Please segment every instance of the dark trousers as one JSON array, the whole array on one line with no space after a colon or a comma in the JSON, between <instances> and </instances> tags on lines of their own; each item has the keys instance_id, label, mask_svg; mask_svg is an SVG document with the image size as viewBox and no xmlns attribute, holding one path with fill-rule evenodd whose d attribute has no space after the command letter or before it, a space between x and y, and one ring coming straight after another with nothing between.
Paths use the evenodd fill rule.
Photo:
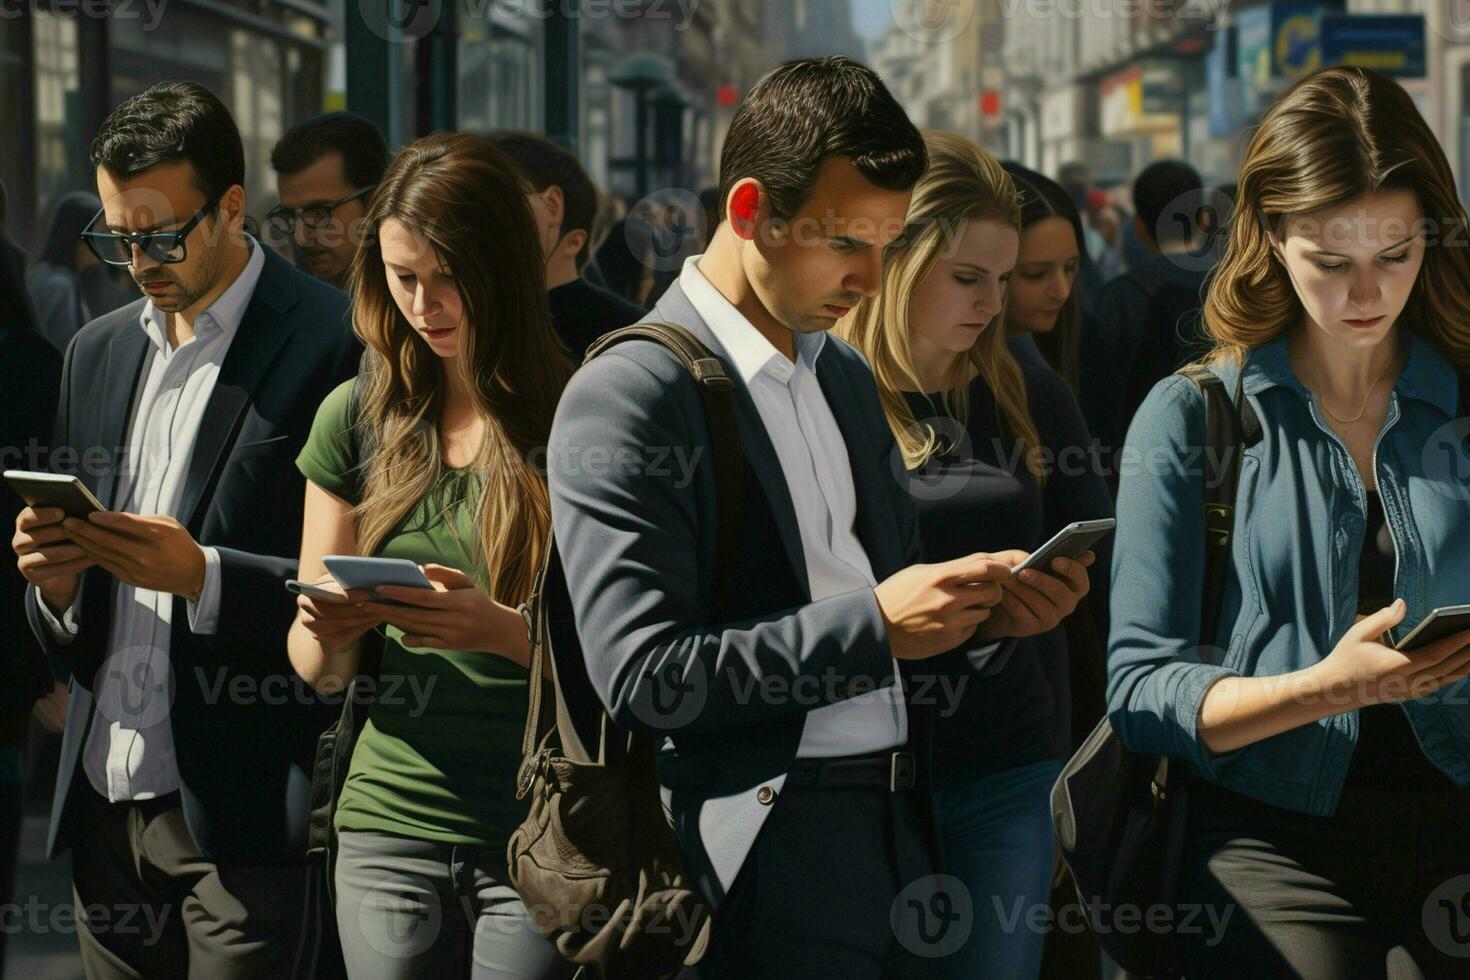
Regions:
<instances>
[{"instance_id":1,"label":"dark trousers","mask_svg":"<svg viewBox=\"0 0 1470 980\"><path fill-rule=\"evenodd\" d=\"M923 813L915 793L786 786L781 792L723 903L714 916L710 948L697 969L701 980L843 978L931 977L936 959L958 948L974 919L963 912L964 899L953 894L953 880L935 876Z\"/></svg>"},{"instance_id":2,"label":"dark trousers","mask_svg":"<svg viewBox=\"0 0 1470 980\"><path fill-rule=\"evenodd\" d=\"M1198 917L1202 930L1184 933L1185 973L1191 979L1292 976L1326 980L1470 976L1470 834L1464 793L1418 793L1347 787L1337 812L1332 817L1314 817L1269 806L1197 780L1191 787L1189 837L1181 891L1182 902L1203 904L1219 920L1228 912L1223 928L1214 927L1209 916Z\"/></svg>"},{"instance_id":3,"label":"dark trousers","mask_svg":"<svg viewBox=\"0 0 1470 980\"><path fill-rule=\"evenodd\" d=\"M313 917L306 915L307 865L220 866L200 854L185 824L176 793L158 800L113 804L99 796L79 770L71 794L73 826L73 880L83 964L88 978L201 978L294 977L308 975L315 937Z\"/></svg>"}]
</instances>

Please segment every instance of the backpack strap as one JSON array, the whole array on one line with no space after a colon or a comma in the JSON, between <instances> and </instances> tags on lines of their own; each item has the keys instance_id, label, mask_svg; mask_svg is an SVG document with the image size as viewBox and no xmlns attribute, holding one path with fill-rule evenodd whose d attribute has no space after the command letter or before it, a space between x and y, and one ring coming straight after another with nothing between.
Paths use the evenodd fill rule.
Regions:
<instances>
[{"instance_id":1,"label":"backpack strap","mask_svg":"<svg viewBox=\"0 0 1470 980\"><path fill-rule=\"evenodd\" d=\"M1206 429L1204 466L1205 476L1202 510L1205 526L1205 568L1201 606L1202 617L1200 638L1201 648L1212 658L1229 560L1241 460L1245 448L1260 440L1261 428L1258 416L1243 392L1243 373L1237 376L1234 398L1226 392L1224 382L1212 371L1200 364L1190 364L1178 372L1191 380L1204 395Z\"/></svg>"},{"instance_id":2,"label":"backpack strap","mask_svg":"<svg viewBox=\"0 0 1470 980\"><path fill-rule=\"evenodd\" d=\"M734 394L735 384L723 361L686 328L670 323L643 322L606 333L588 348L583 365L620 343L638 339L649 340L669 350L698 383L710 432L716 488L717 570L715 613L718 621L724 620L735 585L732 557L739 542L743 514L744 458L738 429ZM540 732L541 709L548 638L547 582L552 563L558 560L554 534L550 536L531 596L517 608L527 625L531 649L528 708L522 743L522 760L517 781L517 799L523 798L530 788L542 757L551 753ZM606 711L599 718L599 745L593 759L606 766L626 757L631 748L631 738L616 729ZM558 719L571 717L558 684L554 684ZM549 662L555 678L555 657Z\"/></svg>"}]
</instances>

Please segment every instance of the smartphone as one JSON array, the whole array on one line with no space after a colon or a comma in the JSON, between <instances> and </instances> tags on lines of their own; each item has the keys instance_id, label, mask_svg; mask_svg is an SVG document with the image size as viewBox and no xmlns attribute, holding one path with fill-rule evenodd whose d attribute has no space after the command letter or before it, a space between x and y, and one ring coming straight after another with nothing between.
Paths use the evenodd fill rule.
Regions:
<instances>
[{"instance_id":1,"label":"smartphone","mask_svg":"<svg viewBox=\"0 0 1470 980\"><path fill-rule=\"evenodd\" d=\"M69 517L85 519L90 513L107 510L76 476L62 475L35 471L5 470L3 475L23 500L33 508L50 507L60 508Z\"/></svg>"},{"instance_id":2,"label":"smartphone","mask_svg":"<svg viewBox=\"0 0 1470 980\"><path fill-rule=\"evenodd\" d=\"M1436 641L1470 628L1470 605L1453 606L1436 608L1402 639L1395 644L1395 649L1405 652L1413 651Z\"/></svg>"},{"instance_id":3,"label":"smartphone","mask_svg":"<svg viewBox=\"0 0 1470 980\"><path fill-rule=\"evenodd\" d=\"M433 585L415 562L407 559L334 555L328 555L323 557L323 563L327 570L344 590L360 589L371 590L384 585L389 585L433 589Z\"/></svg>"},{"instance_id":4,"label":"smartphone","mask_svg":"<svg viewBox=\"0 0 1470 980\"><path fill-rule=\"evenodd\" d=\"M1110 518L1088 521L1074 522L1061 529L1048 541L1035 551L1023 562L1012 569L1013 575L1032 568L1051 573L1050 563L1057 558L1076 559L1115 528L1115 520Z\"/></svg>"},{"instance_id":5,"label":"smartphone","mask_svg":"<svg viewBox=\"0 0 1470 980\"><path fill-rule=\"evenodd\" d=\"M302 582L296 579L288 579L285 583L286 590L295 594L304 595L319 601L334 602L343 602L347 601L345 596L313 584Z\"/></svg>"}]
</instances>

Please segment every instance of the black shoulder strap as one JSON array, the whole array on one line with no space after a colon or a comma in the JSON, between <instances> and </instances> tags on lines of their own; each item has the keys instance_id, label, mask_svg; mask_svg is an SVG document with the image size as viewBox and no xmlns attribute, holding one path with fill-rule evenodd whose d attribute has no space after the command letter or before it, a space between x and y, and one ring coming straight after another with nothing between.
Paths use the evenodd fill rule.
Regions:
<instances>
[{"instance_id":1,"label":"black shoulder strap","mask_svg":"<svg viewBox=\"0 0 1470 980\"><path fill-rule=\"evenodd\" d=\"M733 381L723 361L683 326L657 322L642 322L604 334L588 348L583 365L625 340L644 339L662 345L672 353L699 384L711 438L716 485L717 554L716 617L724 619L735 584L730 557L738 544L743 513L744 459L737 423ZM518 608L528 627L531 649L528 707L517 786L518 800L528 792L535 774L538 751L547 638L547 587L549 571L557 556L554 534L548 541L531 597ZM599 722L599 744L593 759L606 765L627 755L630 740L616 733L605 710ZM557 718L570 718L570 710L557 687Z\"/></svg>"},{"instance_id":2,"label":"black shoulder strap","mask_svg":"<svg viewBox=\"0 0 1470 980\"><path fill-rule=\"evenodd\" d=\"M1178 372L1193 382L1205 396L1206 421L1204 490L1202 503L1205 526L1205 572L1202 592L1200 645L1205 655L1212 657L1229 560L1241 460L1245 448L1259 440L1261 431L1259 419L1242 389L1243 374L1237 378L1234 399L1227 393L1223 381L1212 371L1200 364L1190 364Z\"/></svg>"}]
</instances>

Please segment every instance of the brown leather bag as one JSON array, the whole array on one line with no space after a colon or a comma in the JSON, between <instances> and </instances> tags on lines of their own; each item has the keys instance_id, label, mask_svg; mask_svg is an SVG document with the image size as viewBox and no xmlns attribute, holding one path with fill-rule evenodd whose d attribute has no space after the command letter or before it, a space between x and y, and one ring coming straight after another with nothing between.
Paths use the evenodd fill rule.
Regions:
<instances>
[{"instance_id":1,"label":"brown leather bag","mask_svg":"<svg viewBox=\"0 0 1470 980\"><path fill-rule=\"evenodd\" d=\"M509 877L542 934L553 941L562 955L594 976L640 980L670 977L701 959L709 942L710 916L703 897L687 878L669 816L663 806L654 769L655 744L646 736L620 730L602 710L597 723L582 730L598 730L598 745L583 749L551 657L556 703L556 725L540 737L542 671L548 645L547 616L549 572L557 561L555 541L550 541L531 599L520 608L531 636L530 694L517 796L531 796L530 812L508 844ZM584 364L616 343L631 339L651 339L672 351L700 384L710 429L716 480L719 555L731 555L739 531L744 465L735 418L733 384L722 362L686 329L671 324L641 323L607 334L589 348ZM722 559L716 609L724 609L731 586Z\"/></svg>"}]
</instances>

